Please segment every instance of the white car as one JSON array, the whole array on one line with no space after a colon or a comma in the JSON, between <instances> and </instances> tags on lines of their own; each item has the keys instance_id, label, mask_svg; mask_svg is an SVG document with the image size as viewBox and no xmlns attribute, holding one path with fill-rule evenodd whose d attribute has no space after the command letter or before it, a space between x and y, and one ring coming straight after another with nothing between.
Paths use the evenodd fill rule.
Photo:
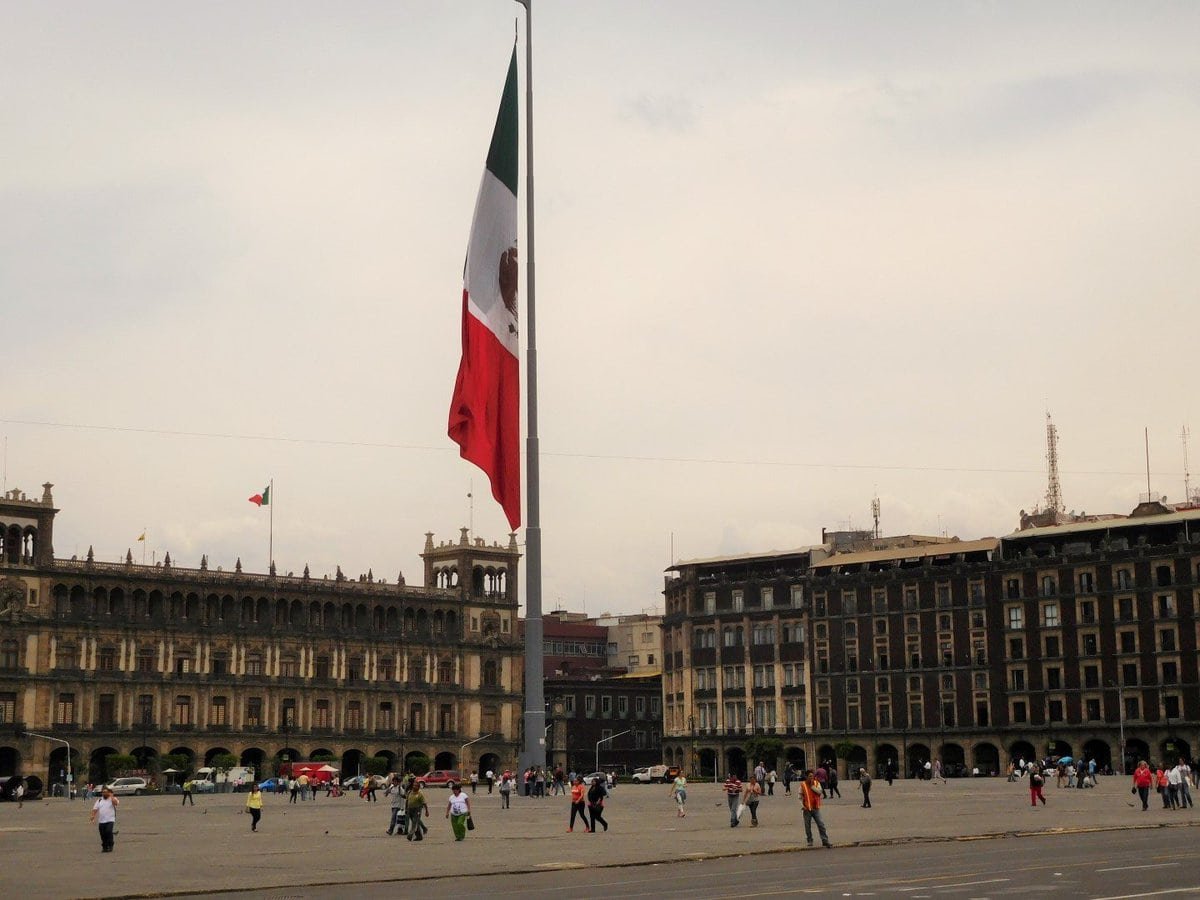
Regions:
<instances>
[{"instance_id":1,"label":"white car","mask_svg":"<svg viewBox=\"0 0 1200 900\"><path fill-rule=\"evenodd\" d=\"M664 765L658 765L635 769L632 775L632 781L639 784L664 783L667 779L667 775L668 767Z\"/></svg>"},{"instance_id":2,"label":"white car","mask_svg":"<svg viewBox=\"0 0 1200 900\"><path fill-rule=\"evenodd\" d=\"M137 777L124 777L116 779L107 785L108 789L115 795L120 796L124 796L133 795L140 796L144 794L148 788L148 783L145 778Z\"/></svg>"},{"instance_id":3,"label":"white car","mask_svg":"<svg viewBox=\"0 0 1200 900\"><path fill-rule=\"evenodd\" d=\"M609 782L609 777L607 773L601 772L593 772L582 777L582 780L585 785L590 786L596 781L600 779L606 786Z\"/></svg>"}]
</instances>

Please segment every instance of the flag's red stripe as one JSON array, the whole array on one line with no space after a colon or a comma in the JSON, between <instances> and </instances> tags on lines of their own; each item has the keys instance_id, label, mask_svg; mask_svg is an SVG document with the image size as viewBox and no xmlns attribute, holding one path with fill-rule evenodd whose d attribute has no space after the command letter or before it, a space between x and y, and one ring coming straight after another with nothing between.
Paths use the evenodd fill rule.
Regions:
<instances>
[{"instance_id":1,"label":"flag's red stripe","mask_svg":"<svg viewBox=\"0 0 1200 900\"><path fill-rule=\"evenodd\" d=\"M463 291L463 353L452 399L448 431L450 438L460 445L460 455L481 468L489 476L493 495L503 508L511 528L517 529L521 522L520 442L519 405L519 362L485 325L467 312L467 292Z\"/></svg>"}]
</instances>

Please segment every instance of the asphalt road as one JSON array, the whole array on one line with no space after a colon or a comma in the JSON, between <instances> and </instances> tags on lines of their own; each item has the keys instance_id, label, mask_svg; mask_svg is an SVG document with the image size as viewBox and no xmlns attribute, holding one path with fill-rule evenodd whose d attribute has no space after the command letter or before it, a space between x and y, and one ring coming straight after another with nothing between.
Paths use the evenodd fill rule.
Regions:
<instances>
[{"instance_id":1,"label":"asphalt road","mask_svg":"<svg viewBox=\"0 0 1200 900\"><path fill-rule=\"evenodd\" d=\"M1200 896L1200 867L1192 860L1196 832L1141 830L962 841L806 850L711 860L586 869L570 868L531 874L458 877L405 884L381 883L243 893L239 897L255 900L286 898L325 900L386 897L425 897L443 892L462 898L546 898L554 897L691 898L722 900L804 896L902 898L909 900L949 897L973 900L1021 896L1128 900L1132 898Z\"/></svg>"}]
</instances>

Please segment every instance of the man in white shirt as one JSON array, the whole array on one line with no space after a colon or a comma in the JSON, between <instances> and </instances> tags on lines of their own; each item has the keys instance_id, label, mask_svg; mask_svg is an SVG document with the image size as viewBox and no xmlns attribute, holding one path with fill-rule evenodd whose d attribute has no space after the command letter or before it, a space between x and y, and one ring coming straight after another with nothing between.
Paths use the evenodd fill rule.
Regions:
<instances>
[{"instance_id":1,"label":"man in white shirt","mask_svg":"<svg viewBox=\"0 0 1200 900\"><path fill-rule=\"evenodd\" d=\"M1191 768L1185 760L1181 759L1177 767L1179 771L1181 778L1179 790L1180 808L1189 808L1194 806L1190 791L1190 783L1192 779L1192 772Z\"/></svg>"},{"instance_id":2,"label":"man in white shirt","mask_svg":"<svg viewBox=\"0 0 1200 900\"><path fill-rule=\"evenodd\" d=\"M119 804L118 800L107 786L102 789L102 796L96 800L91 812L90 821L98 824L99 833L102 846L102 852L112 852L114 845L115 809Z\"/></svg>"}]
</instances>

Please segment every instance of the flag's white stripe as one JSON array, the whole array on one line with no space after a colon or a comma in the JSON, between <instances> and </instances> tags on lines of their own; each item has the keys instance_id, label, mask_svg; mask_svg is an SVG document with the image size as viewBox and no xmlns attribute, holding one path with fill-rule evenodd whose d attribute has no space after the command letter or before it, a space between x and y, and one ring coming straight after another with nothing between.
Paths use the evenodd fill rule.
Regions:
<instances>
[{"instance_id":1,"label":"flag's white stripe","mask_svg":"<svg viewBox=\"0 0 1200 900\"><path fill-rule=\"evenodd\" d=\"M501 257L517 241L517 197L489 171L485 169L481 183L472 225L465 275L465 285L468 295L468 313L484 324L514 356L519 356L519 343L516 319L505 306L500 291L498 274Z\"/></svg>"}]
</instances>

